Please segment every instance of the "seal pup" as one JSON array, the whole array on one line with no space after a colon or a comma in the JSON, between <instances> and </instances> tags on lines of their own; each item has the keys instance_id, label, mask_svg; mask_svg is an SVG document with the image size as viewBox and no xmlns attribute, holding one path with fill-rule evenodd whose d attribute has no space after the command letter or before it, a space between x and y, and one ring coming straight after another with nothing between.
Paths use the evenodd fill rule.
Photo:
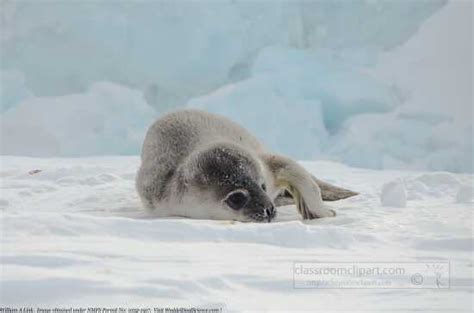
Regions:
<instances>
[{"instance_id":1,"label":"seal pup","mask_svg":"<svg viewBox=\"0 0 474 313\"><path fill-rule=\"evenodd\" d=\"M247 130L227 118L198 110L182 110L165 115L151 125L145 137L141 155L141 165L137 173L136 188L144 206L152 211L157 217L178 216L203 219L220 219L243 221L270 222L276 215L275 205L294 203L303 219L310 219L334 216L335 212L324 207L323 200L333 201L356 195L357 193L323 182L315 178L296 162L289 158L271 153Z\"/></svg>"}]
</instances>

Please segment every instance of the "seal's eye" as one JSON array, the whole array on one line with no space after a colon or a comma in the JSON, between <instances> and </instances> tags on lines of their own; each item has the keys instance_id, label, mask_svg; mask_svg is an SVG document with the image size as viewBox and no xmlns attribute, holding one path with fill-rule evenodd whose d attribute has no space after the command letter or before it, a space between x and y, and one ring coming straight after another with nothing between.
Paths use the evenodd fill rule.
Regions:
<instances>
[{"instance_id":1,"label":"seal's eye","mask_svg":"<svg viewBox=\"0 0 474 313\"><path fill-rule=\"evenodd\" d=\"M248 192L244 190L237 190L228 194L225 200L226 204L233 209L238 210L244 207L246 203L247 203L249 199Z\"/></svg>"},{"instance_id":2,"label":"seal's eye","mask_svg":"<svg viewBox=\"0 0 474 313\"><path fill-rule=\"evenodd\" d=\"M262 190L265 191L266 191L266 186L264 182L261 186Z\"/></svg>"}]
</instances>

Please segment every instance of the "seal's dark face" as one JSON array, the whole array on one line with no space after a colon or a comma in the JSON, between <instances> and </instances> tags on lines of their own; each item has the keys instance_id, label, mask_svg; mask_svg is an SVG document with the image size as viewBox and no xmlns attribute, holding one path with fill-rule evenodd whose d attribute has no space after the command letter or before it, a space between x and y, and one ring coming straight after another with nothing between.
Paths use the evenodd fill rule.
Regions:
<instances>
[{"instance_id":1,"label":"seal's dark face","mask_svg":"<svg viewBox=\"0 0 474 313\"><path fill-rule=\"evenodd\" d=\"M218 146L207 150L201 154L198 160L199 173L195 178L197 185L204 189L212 190L216 201L220 202L229 210L249 221L269 222L275 217L276 213L272 202L266 192L266 188L261 171L256 163L250 155L246 155L242 150L226 146Z\"/></svg>"},{"instance_id":2,"label":"seal's dark face","mask_svg":"<svg viewBox=\"0 0 474 313\"><path fill-rule=\"evenodd\" d=\"M268 202L264 200L265 201L258 200L259 197L264 198L264 197L257 195L256 197L254 192L253 195L245 189L239 189L231 192L225 197L224 202L228 207L232 209L237 211L241 211L244 216L253 221L257 221L261 222L264 221L269 222L276 216L276 212L272 203L268 199Z\"/></svg>"}]
</instances>

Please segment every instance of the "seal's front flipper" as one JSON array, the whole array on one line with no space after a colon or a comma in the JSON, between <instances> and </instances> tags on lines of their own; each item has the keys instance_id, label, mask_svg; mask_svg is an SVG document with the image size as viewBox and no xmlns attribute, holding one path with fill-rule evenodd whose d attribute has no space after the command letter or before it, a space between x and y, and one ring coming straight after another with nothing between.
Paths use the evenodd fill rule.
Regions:
<instances>
[{"instance_id":1,"label":"seal's front flipper","mask_svg":"<svg viewBox=\"0 0 474 313\"><path fill-rule=\"evenodd\" d=\"M274 155L264 155L263 158L270 171L273 173L276 185L279 188L288 190L295 202L298 210L304 219L310 219L335 216L335 211L324 208L323 201L321 195L321 191L317 184L313 179L313 178L304 168L294 161L285 157Z\"/></svg>"},{"instance_id":2,"label":"seal's front flipper","mask_svg":"<svg viewBox=\"0 0 474 313\"><path fill-rule=\"evenodd\" d=\"M328 183L320 180L313 176L312 177L315 182L316 182L319 187L321 191L322 199L325 201L335 201L348 198L354 196L358 195L359 194L350 190L335 186Z\"/></svg>"},{"instance_id":3,"label":"seal's front flipper","mask_svg":"<svg viewBox=\"0 0 474 313\"><path fill-rule=\"evenodd\" d=\"M295 203L295 202L292 195L290 194L288 190L285 189L275 198L274 203L276 207L291 205L294 205Z\"/></svg>"}]
</instances>

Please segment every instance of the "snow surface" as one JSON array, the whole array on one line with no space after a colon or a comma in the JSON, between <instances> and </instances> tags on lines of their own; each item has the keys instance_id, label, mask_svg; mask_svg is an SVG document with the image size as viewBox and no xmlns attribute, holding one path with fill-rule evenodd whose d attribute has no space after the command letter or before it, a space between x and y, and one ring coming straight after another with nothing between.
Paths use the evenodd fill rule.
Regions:
<instances>
[{"instance_id":1,"label":"snow surface","mask_svg":"<svg viewBox=\"0 0 474 313\"><path fill-rule=\"evenodd\" d=\"M1 223L1 272L0 293L2 306L29 305L45 307L94 305L101 306L188 306L221 307L230 312L267 310L321 312L351 311L398 312L403 311L472 312L472 240L473 202L458 192L473 187L473 175L441 172L380 171L353 168L334 162L301 162L305 167L319 178L360 192L359 196L330 204L338 213L337 217L301 222L293 205L280 209L276 222L268 224L179 219L151 219L142 211L134 187L134 179L139 157L50 158L2 157L0 213ZM345 289L293 289L293 261L338 262L411 262L450 261L451 288L443 290L421 289ZM382 185L394 181L402 181L406 190L406 207L385 207L381 205Z\"/></svg>"},{"instance_id":2,"label":"snow surface","mask_svg":"<svg viewBox=\"0 0 474 313\"><path fill-rule=\"evenodd\" d=\"M44 3L25 1L2 3L1 118L2 138L1 153L7 155L42 156L69 156L138 154L141 141L150 122L167 110L187 106L199 107L229 116L251 130L274 150L301 159L329 159L360 167L375 168L442 170L457 172L473 172L472 101L472 3L468 1L345 1L300 1L258 2L225 1L209 3L197 2L140 2L112 4L105 2Z\"/></svg>"}]
</instances>

